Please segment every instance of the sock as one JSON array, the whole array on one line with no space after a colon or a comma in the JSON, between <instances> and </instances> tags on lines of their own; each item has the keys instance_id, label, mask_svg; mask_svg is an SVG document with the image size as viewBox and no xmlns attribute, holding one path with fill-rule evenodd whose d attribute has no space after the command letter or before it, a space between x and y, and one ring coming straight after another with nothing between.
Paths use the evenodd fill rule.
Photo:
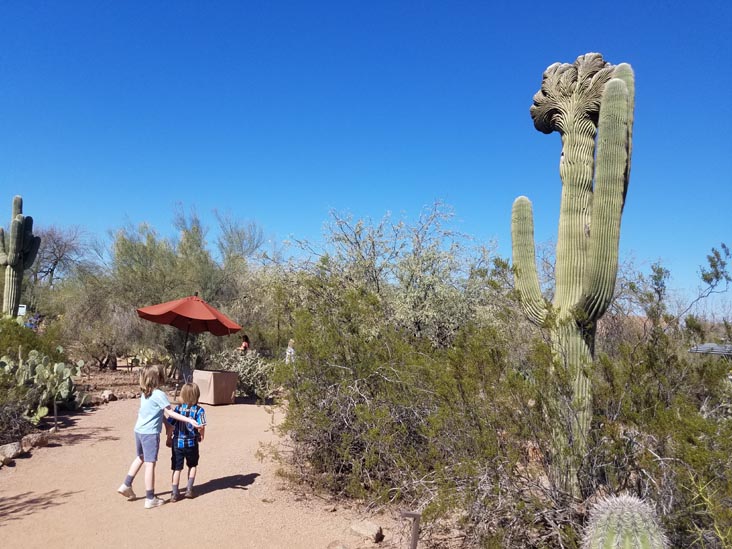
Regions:
<instances>
[{"instance_id":1,"label":"sock","mask_svg":"<svg viewBox=\"0 0 732 549\"><path fill-rule=\"evenodd\" d=\"M172 485L172 495L179 495L179 489L178 485L174 485L176 484Z\"/></svg>"},{"instance_id":2,"label":"sock","mask_svg":"<svg viewBox=\"0 0 732 549\"><path fill-rule=\"evenodd\" d=\"M124 481L124 483L126 486L131 487L132 483L134 479L135 478L130 475L126 475L126 477Z\"/></svg>"},{"instance_id":3,"label":"sock","mask_svg":"<svg viewBox=\"0 0 732 549\"><path fill-rule=\"evenodd\" d=\"M188 488L190 490L193 486L195 479L196 478L188 478L187 486L187 490Z\"/></svg>"},{"instance_id":4,"label":"sock","mask_svg":"<svg viewBox=\"0 0 732 549\"><path fill-rule=\"evenodd\" d=\"M146 499L150 499L148 500L154 499L154 490L146 490Z\"/></svg>"}]
</instances>

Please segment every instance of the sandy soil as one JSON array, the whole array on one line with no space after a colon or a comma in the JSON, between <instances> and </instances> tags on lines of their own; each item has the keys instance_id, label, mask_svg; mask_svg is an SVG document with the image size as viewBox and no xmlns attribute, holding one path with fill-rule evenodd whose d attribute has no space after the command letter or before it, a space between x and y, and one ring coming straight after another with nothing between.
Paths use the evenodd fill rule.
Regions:
<instances>
[{"instance_id":1,"label":"sandy soil","mask_svg":"<svg viewBox=\"0 0 732 549\"><path fill-rule=\"evenodd\" d=\"M286 483L277 474L278 464L260 460L255 455L261 443L276 443L278 439L271 429L278 416L266 407L242 403L225 406L206 406L208 424L196 484L198 497L144 510L144 479L141 471L132 486L139 498L131 503L116 493L134 456L133 428L140 401L131 399L118 401L63 418L64 425L50 446L37 449L0 470L0 538L3 546L27 548L57 546L112 547L133 547L180 543L188 547L302 549L319 548L408 547L409 524L391 514L372 515L354 505L341 504L300 490ZM156 494L167 500L170 496L170 452L163 444L156 474ZM351 532L350 525L357 520L369 520L383 526L386 539L377 545Z\"/></svg>"}]
</instances>

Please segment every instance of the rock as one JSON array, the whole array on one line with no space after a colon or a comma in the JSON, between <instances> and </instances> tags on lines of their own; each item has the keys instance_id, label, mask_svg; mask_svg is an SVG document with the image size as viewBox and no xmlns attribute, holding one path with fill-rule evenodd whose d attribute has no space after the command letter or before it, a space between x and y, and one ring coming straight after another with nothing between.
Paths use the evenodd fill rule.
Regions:
<instances>
[{"instance_id":1,"label":"rock","mask_svg":"<svg viewBox=\"0 0 732 549\"><path fill-rule=\"evenodd\" d=\"M104 403L105 402L102 397L96 395L89 397L85 403L91 406L98 406Z\"/></svg>"},{"instance_id":2,"label":"rock","mask_svg":"<svg viewBox=\"0 0 732 549\"><path fill-rule=\"evenodd\" d=\"M0 457L6 458L12 460L24 452L20 442L14 442L1 446L0 447Z\"/></svg>"},{"instance_id":3,"label":"rock","mask_svg":"<svg viewBox=\"0 0 732 549\"><path fill-rule=\"evenodd\" d=\"M21 446L23 451L26 452L33 448L46 446L49 442L49 436L48 432L40 432L26 435L21 441Z\"/></svg>"},{"instance_id":4,"label":"rock","mask_svg":"<svg viewBox=\"0 0 732 549\"><path fill-rule=\"evenodd\" d=\"M13 459L4 456L0 456L0 464L3 465L9 465L13 463Z\"/></svg>"},{"instance_id":5,"label":"rock","mask_svg":"<svg viewBox=\"0 0 732 549\"><path fill-rule=\"evenodd\" d=\"M118 400L118 397L110 390L105 390L104 392L103 390L101 397L103 402L110 402Z\"/></svg>"},{"instance_id":6,"label":"rock","mask_svg":"<svg viewBox=\"0 0 732 549\"><path fill-rule=\"evenodd\" d=\"M337 540L332 542L328 545L326 549L349 549L349 548L344 542L338 541Z\"/></svg>"},{"instance_id":7,"label":"rock","mask_svg":"<svg viewBox=\"0 0 732 549\"><path fill-rule=\"evenodd\" d=\"M54 434L58 432L58 428L57 427L53 427L49 429L49 433L52 434Z\"/></svg>"},{"instance_id":8,"label":"rock","mask_svg":"<svg viewBox=\"0 0 732 549\"><path fill-rule=\"evenodd\" d=\"M359 521L351 524L350 528L355 533L377 543L381 542L385 538L381 527L369 521Z\"/></svg>"}]
</instances>

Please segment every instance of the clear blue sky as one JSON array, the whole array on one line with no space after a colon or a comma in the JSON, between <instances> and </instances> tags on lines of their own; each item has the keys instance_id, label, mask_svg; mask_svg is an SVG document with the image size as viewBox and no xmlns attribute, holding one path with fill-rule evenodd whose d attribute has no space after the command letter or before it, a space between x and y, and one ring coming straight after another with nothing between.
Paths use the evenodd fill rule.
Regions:
<instances>
[{"instance_id":1,"label":"clear blue sky","mask_svg":"<svg viewBox=\"0 0 732 549\"><path fill-rule=\"evenodd\" d=\"M534 201L537 241L556 239L560 193L558 134L544 135L535 130L528 111L545 67L556 61L571 62L580 54L598 50L612 63L628 62L635 68L637 85L633 169L621 231L621 254L646 264L660 259L673 273L672 287L693 288L707 252L722 241L732 245L729 216L732 205L732 140L730 136L732 73L732 1L516 2L512 1L388 2L310 2L100 1L43 2L17 0L0 2L0 201L8 219L12 194L24 196L25 211L41 226L79 225L99 234L132 223L149 222L163 234L169 231L176 202L192 208L213 228L213 209L259 223L267 236L280 241L291 237L319 240L330 209L379 220L387 211L413 218L438 199L454 207L459 229L484 241L497 240L500 254L510 256L510 212L514 197L524 194Z\"/></svg>"}]
</instances>

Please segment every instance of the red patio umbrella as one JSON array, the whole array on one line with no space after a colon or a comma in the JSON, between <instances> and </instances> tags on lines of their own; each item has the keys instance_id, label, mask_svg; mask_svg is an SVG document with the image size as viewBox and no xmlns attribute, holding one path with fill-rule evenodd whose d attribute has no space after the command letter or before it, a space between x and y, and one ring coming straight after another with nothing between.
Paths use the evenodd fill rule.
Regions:
<instances>
[{"instance_id":1,"label":"red patio umbrella","mask_svg":"<svg viewBox=\"0 0 732 549\"><path fill-rule=\"evenodd\" d=\"M184 362L187 348L188 333L195 333L209 332L216 336L229 335L239 331L243 328L237 324L221 312L197 296L197 295L137 309L138 315L142 318L157 323L170 325L186 332L183 354Z\"/></svg>"},{"instance_id":2,"label":"red patio umbrella","mask_svg":"<svg viewBox=\"0 0 732 549\"><path fill-rule=\"evenodd\" d=\"M239 331L243 328L237 324L225 315L207 303L196 295L184 298L137 309L138 315L142 318L157 323L171 325L188 333L196 333L209 332L217 336L228 335Z\"/></svg>"}]
</instances>

